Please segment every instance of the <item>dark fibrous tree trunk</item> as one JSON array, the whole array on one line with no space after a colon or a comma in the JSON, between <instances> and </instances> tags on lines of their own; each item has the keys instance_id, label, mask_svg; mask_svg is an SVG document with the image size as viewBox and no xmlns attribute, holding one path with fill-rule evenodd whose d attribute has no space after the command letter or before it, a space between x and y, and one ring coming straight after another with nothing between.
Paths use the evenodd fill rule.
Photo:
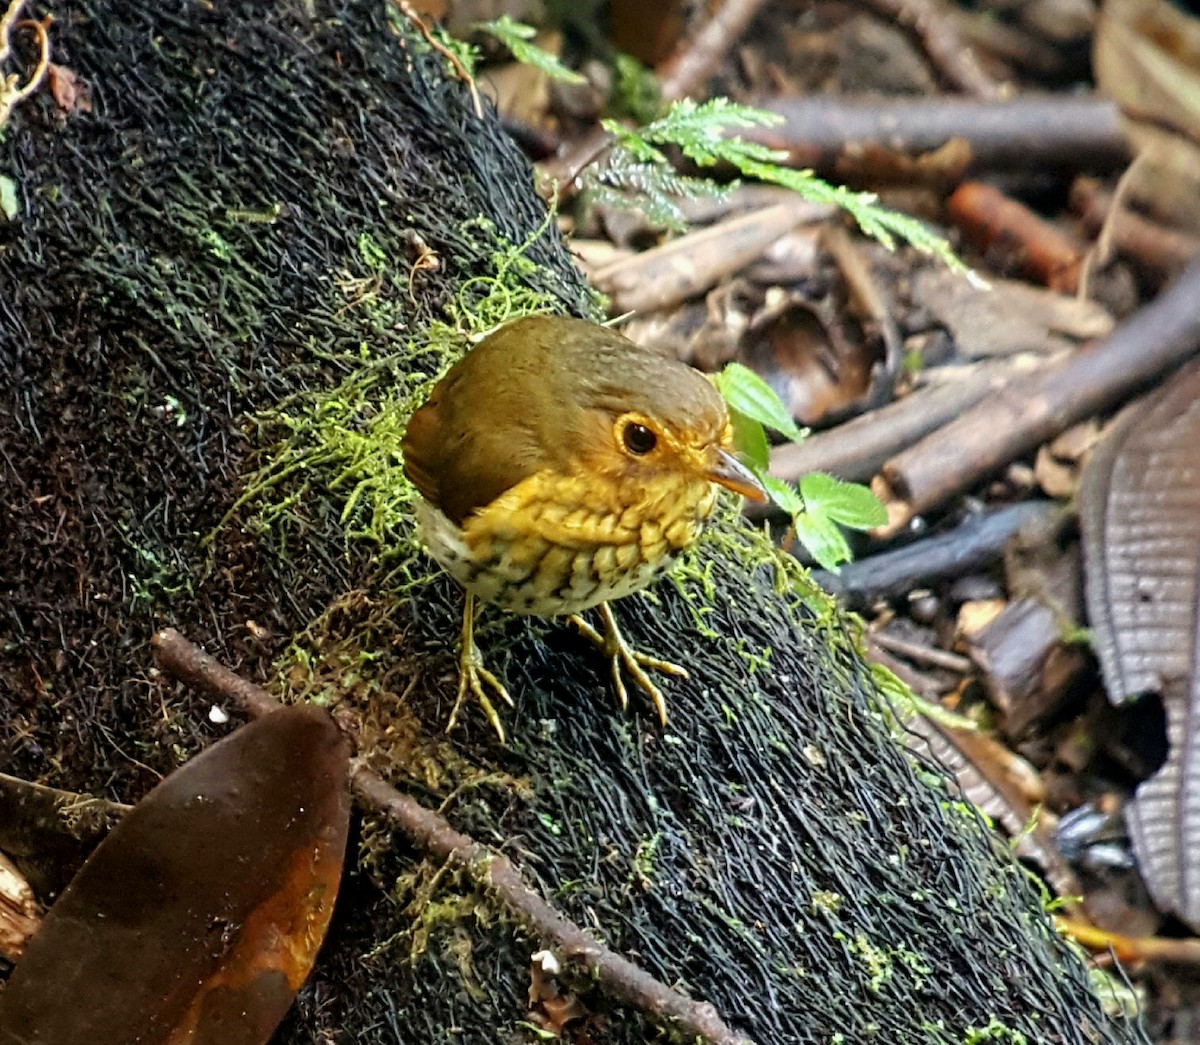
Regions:
<instances>
[{"instance_id":1,"label":"dark fibrous tree trunk","mask_svg":"<svg viewBox=\"0 0 1200 1045\"><path fill-rule=\"evenodd\" d=\"M390 21L385 4L52 2L54 58L92 86L92 111L60 112L47 93L19 107L0 146L0 172L15 181L19 211L0 236L0 769L43 782L131 802L217 734L205 703L155 672L149 636L168 623L285 699L326 699L356 728L364 761L479 842L500 849L555 908L665 983L712 1004L731 1028L757 1042L960 1042L989 1027L1040 1042L1144 1041L1137 1023L1107 1015L1081 963L1054 932L1025 873L938 776L912 761L843 620L745 522L725 516L674 577L617 608L634 642L689 667L690 680L669 682L670 726L640 705L621 713L596 653L560 624L484 613L478 639L517 697L504 748L474 711L447 737L461 594L416 550L405 513L379 521L393 458L363 466L363 443L417 394L448 350L428 340L429 324L495 305L498 289L546 309L587 315L595 304L536 194L531 169L435 54ZM530 956L543 942L477 885L413 851L368 812L327 950L278 1037L280 1042L524 1042ZM583 1004L567 1038L618 1043L656 1040L656 1022L567 971L562 982Z\"/></svg>"}]
</instances>

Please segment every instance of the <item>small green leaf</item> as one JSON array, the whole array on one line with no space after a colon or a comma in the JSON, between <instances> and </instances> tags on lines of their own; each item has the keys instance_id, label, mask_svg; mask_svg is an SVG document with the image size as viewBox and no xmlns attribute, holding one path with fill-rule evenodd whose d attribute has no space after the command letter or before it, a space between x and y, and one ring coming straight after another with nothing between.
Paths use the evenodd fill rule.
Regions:
<instances>
[{"instance_id":1,"label":"small green leaf","mask_svg":"<svg viewBox=\"0 0 1200 1045\"><path fill-rule=\"evenodd\" d=\"M19 211L17 188L16 182L7 175L0 174L0 212L9 221L15 220Z\"/></svg>"},{"instance_id":2,"label":"small green leaf","mask_svg":"<svg viewBox=\"0 0 1200 1045\"><path fill-rule=\"evenodd\" d=\"M473 28L493 36L509 50L517 61L536 68L553 80L573 84L581 84L587 82L585 77L563 65L555 56L530 42L536 37L536 28L520 22L506 14L490 22L475 23Z\"/></svg>"},{"instance_id":3,"label":"small green leaf","mask_svg":"<svg viewBox=\"0 0 1200 1045\"><path fill-rule=\"evenodd\" d=\"M765 473L769 465L769 447L763 425L736 410L731 410L730 415L733 431L734 447L745 459L752 469L759 473Z\"/></svg>"},{"instance_id":4,"label":"small green leaf","mask_svg":"<svg viewBox=\"0 0 1200 1045\"><path fill-rule=\"evenodd\" d=\"M821 567L834 573L838 573L840 564L851 560L851 551L845 538L834 522L824 516L803 510L792 518L796 536Z\"/></svg>"},{"instance_id":5,"label":"small green leaf","mask_svg":"<svg viewBox=\"0 0 1200 1045\"><path fill-rule=\"evenodd\" d=\"M794 516L804 511L804 503L796 487L769 475L760 474L759 478L771 499L779 508L788 514Z\"/></svg>"},{"instance_id":6,"label":"small green leaf","mask_svg":"<svg viewBox=\"0 0 1200 1045\"><path fill-rule=\"evenodd\" d=\"M714 378L717 387L731 409L780 433L790 440L800 442L806 434L798 426L776 394L760 376L742 364L731 362Z\"/></svg>"},{"instance_id":7,"label":"small green leaf","mask_svg":"<svg viewBox=\"0 0 1200 1045\"><path fill-rule=\"evenodd\" d=\"M806 508L810 512L853 529L866 530L887 524L887 514L884 505L867 487L843 481L822 473L810 473L800 480L799 489Z\"/></svg>"}]
</instances>

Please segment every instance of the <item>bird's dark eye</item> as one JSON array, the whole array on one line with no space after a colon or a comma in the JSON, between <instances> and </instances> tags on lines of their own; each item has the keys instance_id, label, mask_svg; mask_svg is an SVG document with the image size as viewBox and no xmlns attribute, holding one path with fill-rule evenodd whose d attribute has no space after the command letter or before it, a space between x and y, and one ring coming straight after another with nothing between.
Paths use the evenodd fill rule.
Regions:
<instances>
[{"instance_id":1,"label":"bird's dark eye","mask_svg":"<svg viewBox=\"0 0 1200 1045\"><path fill-rule=\"evenodd\" d=\"M645 455L654 449L657 443L657 436L649 427L636 423L630 423L624 429L622 438L626 449L631 453L638 456Z\"/></svg>"}]
</instances>

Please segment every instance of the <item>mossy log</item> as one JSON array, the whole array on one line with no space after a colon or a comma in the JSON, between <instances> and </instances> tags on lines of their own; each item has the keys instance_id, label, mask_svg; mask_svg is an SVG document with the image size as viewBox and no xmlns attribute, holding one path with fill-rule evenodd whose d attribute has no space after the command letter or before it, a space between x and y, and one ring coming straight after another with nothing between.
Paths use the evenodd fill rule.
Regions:
<instances>
[{"instance_id":1,"label":"mossy log","mask_svg":"<svg viewBox=\"0 0 1200 1045\"><path fill-rule=\"evenodd\" d=\"M1054 932L1026 875L940 778L908 756L846 625L747 524L727 514L671 580L618 606L622 625L639 646L689 666L691 680L668 682L672 722L662 729L647 706L620 712L595 652L562 625L485 613L479 641L518 698L503 749L476 713L446 737L461 595L415 548L394 447L407 410L462 343L448 333L527 307L586 314L596 306L536 195L529 166L427 47L391 22L385 2L52 2L54 59L91 85L91 110L59 111L47 92L19 107L0 146L0 173L16 184L17 215L0 229L0 766L35 780L131 801L213 736L206 705L157 675L147 642L168 623L287 699L324 699L357 724L363 756L398 787L442 808L457 829L505 853L552 906L663 981L713 1005L729 1025L755 1042L1143 1042L1138 1021L1108 1015L1079 958ZM412 852L369 814L329 946L278 1042L526 1042L530 957L541 942L483 891ZM672 1031L567 972L561 986L581 1001L568 1040L643 1043Z\"/></svg>"}]
</instances>

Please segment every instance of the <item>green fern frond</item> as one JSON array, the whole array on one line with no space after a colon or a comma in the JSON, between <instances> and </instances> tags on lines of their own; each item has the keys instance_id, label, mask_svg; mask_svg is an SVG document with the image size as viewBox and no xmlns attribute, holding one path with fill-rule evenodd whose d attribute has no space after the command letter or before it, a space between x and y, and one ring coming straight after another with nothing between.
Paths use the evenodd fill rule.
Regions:
<instances>
[{"instance_id":1,"label":"green fern frond","mask_svg":"<svg viewBox=\"0 0 1200 1045\"><path fill-rule=\"evenodd\" d=\"M729 188L709 180L680 174L668 164L643 161L630 152L623 150L613 154L588 190L589 201L628 209L635 199L651 224L675 231L686 229L687 220L676 198L693 199L705 198L720 199L728 194Z\"/></svg>"},{"instance_id":2,"label":"green fern frond","mask_svg":"<svg viewBox=\"0 0 1200 1045\"><path fill-rule=\"evenodd\" d=\"M551 79L570 84L581 84L586 82L586 78L561 63L555 56L531 42L536 37L536 29L528 24L518 22L505 13L499 19L473 24L474 29L492 36L507 48L518 62L529 65L541 71Z\"/></svg>"},{"instance_id":3,"label":"green fern frond","mask_svg":"<svg viewBox=\"0 0 1200 1045\"><path fill-rule=\"evenodd\" d=\"M631 55L618 52L613 60L614 85L608 101L608 110L611 114L626 116L641 124L651 123L661 112L663 107L659 81L650 69Z\"/></svg>"},{"instance_id":4,"label":"green fern frond","mask_svg":"<svg viewBox=\"0 0 1200 1045\"><path fill-rule=\"evenodd\" d=\"M607 181L604 171L614 166L627 168L637 164L669 166L663 147L674 146L700 168L726 163L745 176L789 188L810 201L833 204L849 213L865 233L892 250L899 239L918 250L937 257L954 271L967 272L966 266L957 258L947 240L916 219L879 205L875 194L855 191L828 183L806 170L796 170L782 165L787 155L760 143L748 141L729 133L740 128L775 125L783 121L779 115L717 97L699 104L687 99L678 102L662 117L640 128L628 128L613 120L602 121L614 141L606 166L595 178ZM692 187L702 179L690 179Z\"/></svg>"}]
</instances>

